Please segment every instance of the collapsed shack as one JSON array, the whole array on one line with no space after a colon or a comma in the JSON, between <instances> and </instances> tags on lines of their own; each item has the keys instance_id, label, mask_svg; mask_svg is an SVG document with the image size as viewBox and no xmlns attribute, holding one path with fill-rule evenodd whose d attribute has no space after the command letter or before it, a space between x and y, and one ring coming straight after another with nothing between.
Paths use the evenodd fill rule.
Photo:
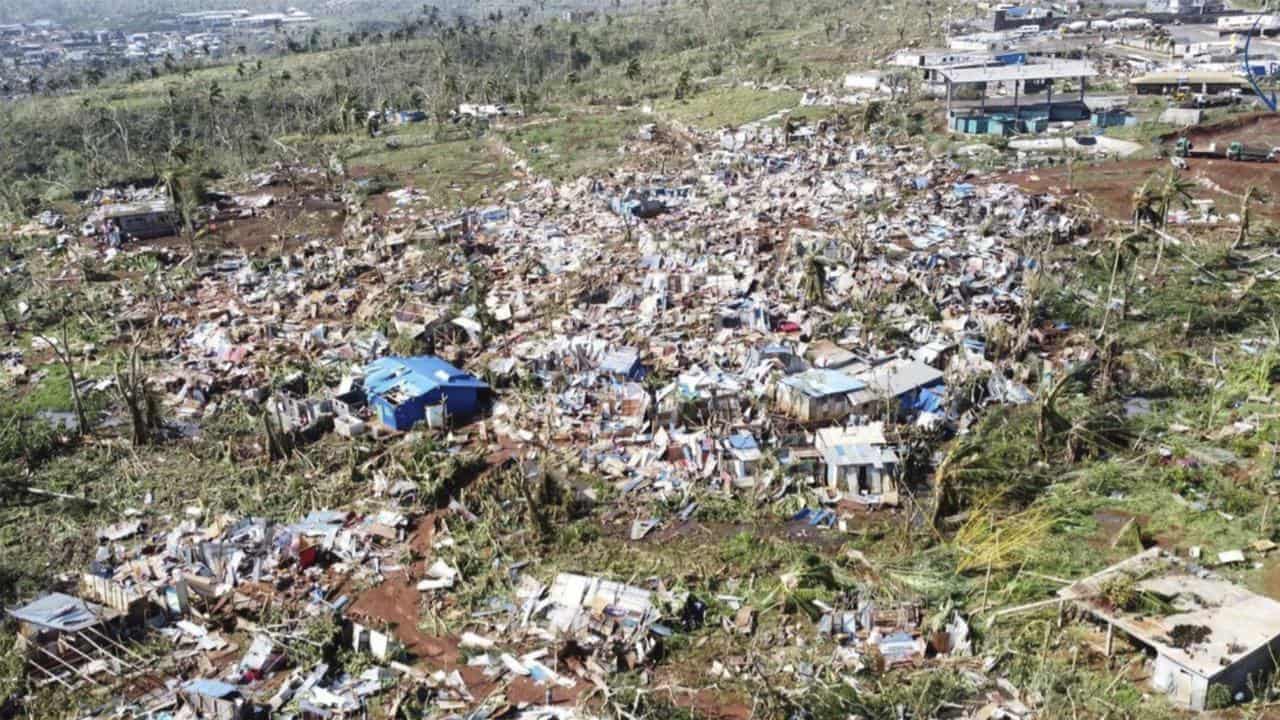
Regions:
<instances>
[{"instance_id":1,"label":"collapsed shack","mask_svg":"<svg viewBox=\"0 0 1280 720\"><path fill-rule=\"evenodd\" d=\"M94 229L103 227L110 223L118 227L122 237L138 240L152 239L176 235L178 230L178 217L171 201L166 199L105 205L95 209L86 220Z\"/></svg>"},{"instance_id":2,"label":"collapsed shack","mask_svg":"<svg viewBox=\"0 0 1280 720\"><path fill-rule=\"evenodd\" d=\"M115 656L120 646L117 641L126 631L126 613L55 591L7 612L19 624L19 648L28 658L28 667L35 669L44 679L72 687L84 681L95 685L99 683L92 676L102 673L121 674L131 666Z\"/></svg>"},{"instance_id":3,"label":"collapsed shack","mask_svg":"<svg viewBox=\"0 0 1280 720\"><path fill-rule=\"evenodd\" d=\"M1106 626L1105 653L1110 656L1114 648L1114 632L1119 629L1154 656L1151 666L1151 686L1176 705L1199 711L1249 699L1275 670L1275 658L1280 657L1280 602L1256 594L1155 546L1058 591L1059 597Z\"/></svg>"}]
</instances>

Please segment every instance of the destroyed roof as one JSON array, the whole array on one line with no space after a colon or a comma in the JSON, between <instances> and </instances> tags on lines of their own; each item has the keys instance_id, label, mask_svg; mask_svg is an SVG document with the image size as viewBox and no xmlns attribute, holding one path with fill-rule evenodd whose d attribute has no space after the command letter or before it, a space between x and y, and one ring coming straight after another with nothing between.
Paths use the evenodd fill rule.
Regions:
<instances>
[{"instance_id":1,"label":"destroyed roof","mask_svg":"<svg viewBox=\"0 0 1280 720\"><path fill-rule=\"evenodd\" d=\"M840 372L827 369L815 368L785 378L779 382L812 397L822 397L853 392L866 388L866 383Z\"/></svg>"},{"instance_id":2,"label":"destroyed roof","mask_svg":"<svg viewBox=\"0 0 1280 720\"><path fill-rule=\"evenodd\" d=\"M184 691L211 698L224 699L239 696L239 689L235 686L221 681L210 679L194 679L183 685Z\"/></svg>"},{"instance_id":3,"label":"destroyed roof","mask_svg":"<svg viewBox=\"0 0 1280 720\"><path fill-rule=\"evenodd\" d=\"M1113 624L1181 666L1206 678L1212 678L1280 636L1280 602L1264 597L1202 569L1193 568L1158 547L1154 547L1060 590L1059 597L1076 601L1095 615ZM1174 611L1159 617L1149 611L1133 612L1116 608L1102 600L1107 580L1123 575L1133 578L1135 590L1169 599ZM1207 627L1211 632L1204 641L1182 648L1172 646L1171 633L1176 626Z\"/></svg>"},{"instance_id":4,"label":"destroyed roof","mask_svg":"<svg viewBox=\"0 0 1280 720\"><path fill-rule=\"evenodd\" d=\"M8 611L11 616L18 620L46 629L67 632L78 632L120 615L109 608L87 602L79 598L60 593L50 593L20 608Z\"/></svg>"},{"instance_id":5,"label":"destroyed roof","mask_svg":"<svg viewBox=\"0 0 1280 720\"><path fill-rule=\"evenodd\" d=\"M412 395L421 395L443 386L483 389L488 386L477 378L435 356L422 356L410 358L383 357L365 367L365 387L371 394L386 394L400 387Z\"/></svg>"},{"instance_id":6,"label":"destroyed roof","mask_svg":"<svg viewBox=\"0 0 1280 720\"><path fill-rule=\"evenodd\" d=\"M167 199L125 203L121 203L105 205L94 210L90 215L90 219L95 222L108 219L141 215L168 213L174 212L174 205Z\"/></svg>"}]
</instances>

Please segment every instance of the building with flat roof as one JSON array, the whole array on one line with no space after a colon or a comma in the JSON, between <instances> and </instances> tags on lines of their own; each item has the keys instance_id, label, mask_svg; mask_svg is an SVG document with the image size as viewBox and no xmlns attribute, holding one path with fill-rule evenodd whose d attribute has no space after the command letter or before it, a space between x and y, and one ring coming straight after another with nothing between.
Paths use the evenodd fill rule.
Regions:
<instances>
[{"instance_id":1,"label":"building with flat roof","mask_svg":"<svg viewBox=\"0 0 1280 720\"><path fill-rule=\"evenodd\" d=\"M1196 710L1207 709L1211 687L1222 686L1232 700L1244 700L1274 672L1280 652L1280 603L1230 582L1205 569L1191 565L1156 546L1063 588L1057 595L1106 625L1106 655L1111 655L1117 629L1154 654L1151 670L1151 685L1177 705ZM1125 606L1116 606L1118 597L1133 597ZM1129 591L1115 591L1119 586Z\"/></svg>"},{"instance_id":2,"label":"building with flat roof","mask_svg":"<svg viewBox=\"0 0 1280 720\"><path fill-rule=\"evenodd\" d=\"M1215 94L1236 90L1242 91L1248 89L1248 82L1246 78L1232 71L1192 70L1194 71L1160 71L1148 73L1130 80L1135 93L1141 95L1155 95L1170 94L1180 90L1208 94Z\"/></svg>"},{"instance_id":3,"label":"building with flat roof","mask_svg":"<svg viewBox=\"0 0 1280 720\"><path fill-rule=\"evenodd\" d=\"M1043 131L1051 121L1075 121L1087 118L1090 114L1084 102L1087 79L1096 75L1094 68L1086 60L1061 59L1045 62L1012 62L980 67L950 67L937 69L946 87L946 107L949 129L958 133L1005 135ZM978 88L978 107L954 108L954 102L957 89L965 86ZM1063 80L1072 80L1078 83L1078 99L1054 101L1054 84ZM987 93L994 85L1012 89L1012 103L988 107ZM1044 101L1024 102L1024 95L1037 95L1045 93Z\"/></svg>"}]
</instances>

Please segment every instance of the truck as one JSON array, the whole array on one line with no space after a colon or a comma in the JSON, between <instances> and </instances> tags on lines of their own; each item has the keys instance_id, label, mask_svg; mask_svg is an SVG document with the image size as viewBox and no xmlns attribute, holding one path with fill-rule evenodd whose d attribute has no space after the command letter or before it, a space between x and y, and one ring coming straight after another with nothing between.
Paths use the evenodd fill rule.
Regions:
<instances>
[{"instance_id":1,"label":"truck","mask_svg":"<svg viewBox=\"0 0 1280 720\"><path fill-rule=\"evenodd\" d=\"M1173 153L1175 157L1184 158L1224 158L1228 160L1246 162L1273 162L1276 158L1278 149L1259 146L1251 146L1239 141L1230 142L1224 151L1215 143L1211 143L1207 149L1197 149L1190 139L1185 137L1180 137L1175 143Z\"/></svg>"},{"instance_id":2,"label":"truck","mask_svg":"<svg viewBox=\"0 0 1280 720\"><path fill-rule=\"evenodd\" d=\"M1229 144L1226 153L1227 159L1236 161L1265 162L1273 161L1276 153L1274 148L1247 145L1242 142L1236 141Z\"/></svg>"}]
</instances>

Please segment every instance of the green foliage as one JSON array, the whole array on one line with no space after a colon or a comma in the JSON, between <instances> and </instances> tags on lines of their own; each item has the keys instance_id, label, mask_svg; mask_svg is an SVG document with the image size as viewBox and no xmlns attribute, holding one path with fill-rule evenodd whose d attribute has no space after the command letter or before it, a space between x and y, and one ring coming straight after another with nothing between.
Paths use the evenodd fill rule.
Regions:
<instances>
[{"instance_id":1,"label":"green foliage","mask_svg":"<svg viewBox=\"0 0 1280 720\"><path fill-rule=\"evenodd\" d=\"M1233 703L1232 694L1228 686L1218 683L1213 683L1208 688L1205 698L1205 708L1208 710L1221 710L1230 707Z\"/></svg>"}]
</instances>

